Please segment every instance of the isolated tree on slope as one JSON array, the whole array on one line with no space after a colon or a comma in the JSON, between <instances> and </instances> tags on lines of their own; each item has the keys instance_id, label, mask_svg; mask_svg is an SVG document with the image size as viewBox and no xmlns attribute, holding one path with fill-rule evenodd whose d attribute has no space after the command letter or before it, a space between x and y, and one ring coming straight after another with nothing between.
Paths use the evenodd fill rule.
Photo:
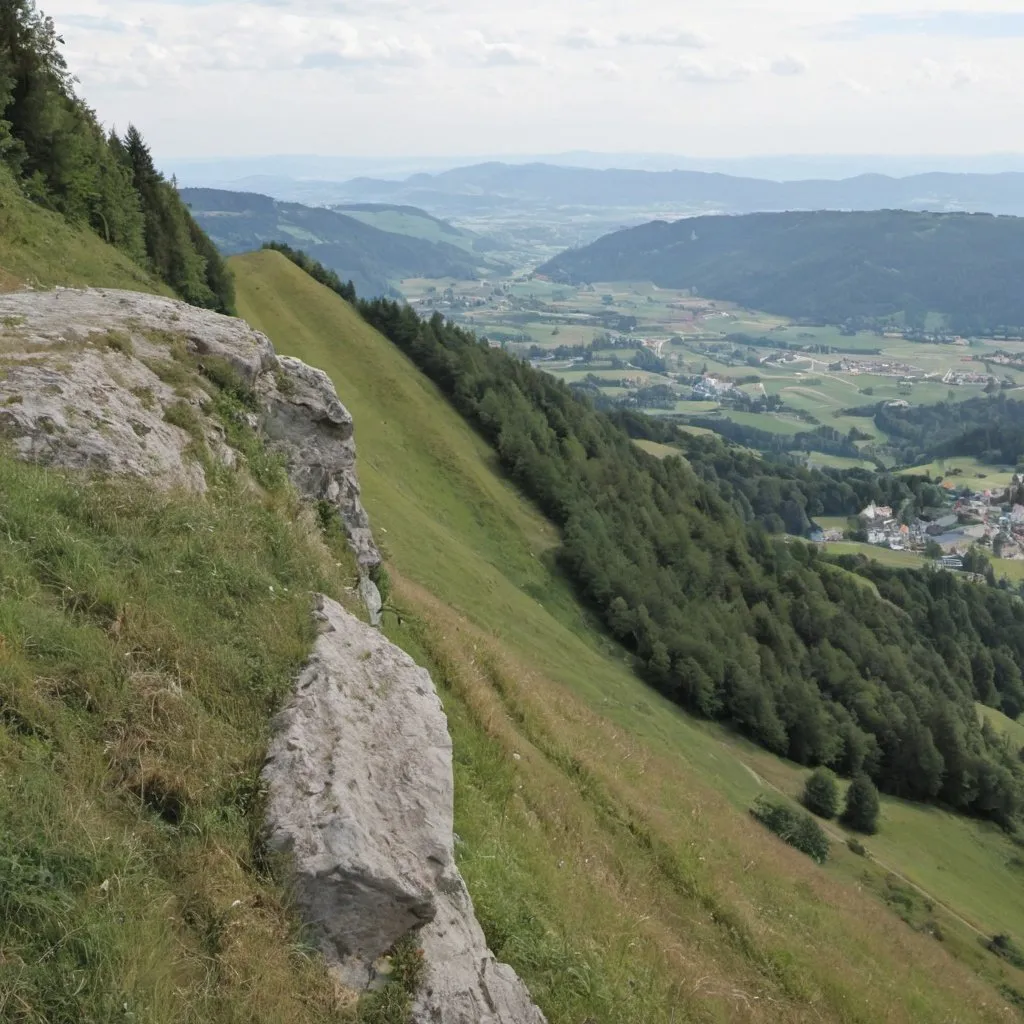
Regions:
<instances>
[{"instance_id":1,"label":"isolated tree on slope","mask_svg":"<svg viewBox=\"0 0 1024 1024\"><path fill-rule=\"evenodd\" d=\"M838 813L839 799L835 776L826 768L822 767L815 770L807 780L802 797L802 801L805 807L813 813L825 819L832 819Z\"/></svg>"},{"instance_id":2,"label":"isolated tree on slope","mask_svg":"<svg viewBox=\"0 0 1024 1024\"><path fill-rule=\"evenodd\" d=\"M842 818L843 823L849 827L866 834L874 834L878 828L879 804L878 791L869 777L863 773L859 773L854 778L847 792L844 812Z\"/></svg>"}]
</instances>

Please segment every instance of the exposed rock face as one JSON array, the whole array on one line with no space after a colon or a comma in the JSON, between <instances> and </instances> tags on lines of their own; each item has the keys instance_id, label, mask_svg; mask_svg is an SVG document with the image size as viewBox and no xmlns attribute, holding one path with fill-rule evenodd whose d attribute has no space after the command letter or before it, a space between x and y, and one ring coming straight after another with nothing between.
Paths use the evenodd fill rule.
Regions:
<instances>
[{"instance_id":1,"label":"exposed rock face","mask_svg":"<svg viewBox=\"0 0 1024 1024\"><path fill-rule=\"evenodd\" d=\"M327 598L319 599L322 631L312 656L297 681L294 698L276 720L264 776L269 791L268 824L272 848L291 855L296 873L298 900L325 956L345 983L359 988L370 981L373 963L400 938L417 928L429 974L413 1014L421 1024L540 1024L545 1020L512 970L496 961L487 946L453 856L453 786L451 745L445 717L428 673L390 642Z\"/></svg>"},{"instance_id":2,"label":"exposed rock face","mask_svg":"<svg viewBox=\"0 0 1024 1024\"><path fill-rule=\"evenodd\" d=\"M328 501L339 508L352 547L362 568L371 569L380 564L381 558L373 540L368 518L362 505L356 472L352 417L339 400L333 384L326 373L291 357L279 357L278 363L286 382L283 392L280 376L265 375L258 385L265 402L260 426L273 445L284 453L291 468L291 477L302 493Z\"/></svg>"},{"instance_id":3,"label":"exposed rock face","mask_svg":"<svg viewBox=\"0 0 1024 1024\"><path fill-rule=\"evenodd\" d=\"M168 410L183 403L194 412L213 458L230 465L239 457L224 442L223 429L202 410L209 397L200 387L174 381L176 354L227 361L263 401L254 423L284 457L297 489L312 500L326 500L338 508L363 574L381 563L362 504L356 475L352 420L326 374L295 359L277 357L270 341L243 321L159 297L124 291L59 290L0 295L0 436L7 436L22 457L62 467L132 474L201 491L207 486L202 466L188 454L194 439L186 430L167 421ZM380 599L370 579L361 586L373 615L379 616Z\"/></svg>"}]
</instances>

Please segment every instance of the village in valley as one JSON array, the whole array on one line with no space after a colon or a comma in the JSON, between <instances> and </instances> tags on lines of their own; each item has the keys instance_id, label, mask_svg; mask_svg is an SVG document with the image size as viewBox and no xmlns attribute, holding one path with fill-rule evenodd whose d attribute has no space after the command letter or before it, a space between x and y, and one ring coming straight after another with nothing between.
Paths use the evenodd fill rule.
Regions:
<instances>
[{"instance_id":1,"label":"village in valley","mask_svg":"<svg viewBox=\"0 0 1024 1024\"><path fill-rule=\"evenodd\" d=\"M950 505L930 519L871 503L842 528L835 525L816 528L811 535L812 542L827 545L852 540L897 552L914 552L925 556L939 568L957 572L965 571L965 560L972 548L984 548L986 555L1003 560L1019 560L1024 566L1024 474L1014 474L1009 487L1002 492L962 490L956 491L950 480L943 485L950 495Z\"/></svg>"}]
</instances>

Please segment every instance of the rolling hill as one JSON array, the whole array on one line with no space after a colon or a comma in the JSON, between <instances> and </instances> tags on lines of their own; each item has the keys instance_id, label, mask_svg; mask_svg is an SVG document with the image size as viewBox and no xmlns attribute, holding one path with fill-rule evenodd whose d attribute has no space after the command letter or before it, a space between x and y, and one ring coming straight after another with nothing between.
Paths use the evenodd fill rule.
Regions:
<instances>
[{"instance_id":1,"label":"rolling hill","mask_svg":"<svg viewBox=\"0 0 1024 1024\"><path fill-rule=\"evenodd\" d=\"M979 945L977 932L1017 929L1024 912L996 895L1014 889L1011 843L996 832L937 810L886 799L885 862L866 860L839 846L823 870L753 826L745 810L756 795L774 786L796 795L803 772L717 728L689 718L642 684L551 567L555 532L497 471L492 452L405 357L343 301L273 252L232 259L242 312L284 351L324 367L355 416L364 501L377 527L394 585L388 633L430 667L441 684L456 748L459 858L493 949L519 971L552 1021L805 1020L932 1020L954 1012L972 1020L1003 1012L1000 994L978 988L975 971L997 984L1014 984L1008 968ZM926 914L932 913L944 940L932 936ZM924 899L901 877L929 887ZM907 925L882 904L901 906Z\"/></svg>"},{"instance_id":2,"label":"rolling hill","mask_svg":"<svg viewBox=\"0 0 1024 1024\"><path fill-rule=\"evenodd\" d=\"M404 221L428 222L425 217L414 217L408 210L398 215L392 210L387 230L380 227L381 215L369 216L364 208L354 217L329 209L281 202L259 194L206 189L183 189L181 194L194 216L224 253L238 253L257 248L266 241L282 241L297 244L346 280L352 280L362 295L393 294L395 282L407 277L449 277L472 278L480 274L484 259L470 252L471 246L453 244L464 236L457 232L452 241L444 240L438 221L432 228L435 238L392 230L398 216Z\"/></svg>"},{"instance_id":3,"label":"rolling hill","mask_svg":"<svg viewBox=\"0 0 1024 1024\"><path fill-rule=\"evenodd\" d=\"M563 281L651 281L662 287L691 288L697 294L787 316L834 323L901 316L913 325L923 325L928 312L944 314L951 330L961 333L1024 325L1024 295L1018 286L1024 266L1024 219L983 215L911 213L890 210L858 213L826 212L759 214L737 217L701 217L672 222L658 221L610 234L583 248L567 251L540 267L539 272Z\"/></svg>"},{"instance_id":4,"label":"rolling hill","mask_svg":"<svg viewBox=\"0 0 1024 1024\"><path fill-rule=\"evenodd\" d=\"M497 249L497 243L491 239L432 216L425 211L411 206L371 203L339 204L334 209L343 214L382 230L414 237L437 243L447 243L469 251L483 254Z\"/></svg>"}]
</instances>

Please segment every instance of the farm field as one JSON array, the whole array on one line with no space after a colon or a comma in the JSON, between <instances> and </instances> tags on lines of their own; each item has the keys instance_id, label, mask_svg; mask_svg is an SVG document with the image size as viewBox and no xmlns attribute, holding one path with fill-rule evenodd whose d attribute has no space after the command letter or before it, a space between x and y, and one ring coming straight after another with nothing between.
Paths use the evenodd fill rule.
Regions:
<instances>
[{"instance_id":1,"label":"farm field","mask_svg":"<svg viewBox=\"0 0 1024 1024\"><path fill-rule=\"evenodd\" d=\"M904 475L929 475L935 478L940 477L953 484L956 488L967 487L973 490L1001 490L1006 488L1011 481L1015 471L1014 467L998 466L981 462L973 457L951 457L900 470Z\"/></svg>"},{"instance_id":2,"label":"farm field","mask_svg":"<svg viewBox=\"0 0 1024 1024\"><path fill-rule=\"evenodd\" d=\"M653 441L642 439L634 441L636 446L660 459L672 456L682 457L682 453L679 449L668 445Z\"/></svg>"},{"instance_id":3,"label":"farm field","mask_svg":"<svg viewBox=\"0 0 1024 1024\"><path fill-rule=\"evenodd\" d=\"M845 531L848 527L849 517L843 516L827 517L829 516L814 516L814 522L823 530L841 530Z\"/></svg>"},{"instance_id":4,"label":"farm field","mask_svg":"<svg viewBox=\"0 0 1024 1024\"><path fill-rule=\"evenodd\" d=\"M927 560L923 554L907 551L898 551L874 545L850 541L838 541L825 544L825 552L830 555L839 555L856 554L863 555L881 564L898 568L921 568Z\"/></svg>"},{"instance_id":5,"label":"farm field","mask_svg":"<svg viewBox=\"0 0 1024 1024\"><path fill-rule=\"evenodd\" d=\"M692 719L636 679L622 650L601 634L551 566L555 532L496 470L492 453L394 347L366 327L342 301L272 253L235 259L240 309L282 349L327 369L356 420L363 497L384 548L402 620L389 612L387 630L436 672L454 736L459 861L493 949L518 969L554 1024L592 1019L667 1024L692 1021L999 1021L1007 1019L999 983L1024 990L1024 975L983 949L971 927L1024 935L1024 897L997 898L1014 881L1006 839L965 818L934 834L927 827L937 811L883 805L883 834L866 844L879 859L858 857L837 840L823 869L767 834L747 814L751 801L774 786L793 794L807 773L720 728ZM891 871L934 879L934 907L886 881ZM900 920L893 894L913 904L912 927ZM943 942L927 933L927 919L941 927ZM736 990L759 996L742 1005L733 1000Z\"/></svg>"},{"instance_id":6,"label":"farm field","mask_svg":"<svg viewBox=\"0 0 1024 1024\"><path fill-rule=\"evenodd\" d=\"M1024 749L1024 723L1011 719L998 710L979 703L976 706L981 718L988 721L998 732L1009 736L1012 742L1020 749Z\"/></svg>"},{"instance_id":7,"label":"farm field","mask_svg":"<svg viewBox=\"0 0 1024 1024\"><path fill-rule=\"evenodd\" d=\"M871 470L876 468L874 463L868 460L860 459L855 459L851 457L839 456L816 452L807 453L793 452L797 456L805 456L807 464L810 468L830 468L843 470L848 469L864 469Z\"/></svg>"},{"instance_id":8,"label":"farm field","mask_svg":"<svg viewBox=\"0 0 1024 1024\"><path fill-rule=\"evenodd\" d=\"M521 356L564 347L593 350L585 367L579 357L543 367L568 383L578 382L588 371L610 382L603 391L611 400L625 397L617 382L626 376L636 378L636 387L663 382L678 392L680 402L671 413L699 416L698 408L684 403L693 380L705 373L719 380L739 382L752 400L767 395L782 402L779 412L769 413L714 404L711 408L736 422L784 437L826 426L847 437L853 430L867 438L855 442L863 450L887 445L890 439L875 426L872 416L852 416L846 411L891 400L917 405L966 400L984 394L985 382L993 375L1013 391L1014 374L987 360L998 350L1009 351L1024 361L1024 343L974 340L959 344L916 341L864 332L847 336L839 328L793 324L779 317L649 284L613 282L574 287L524 275L484 281L410 280L401 284L408 299L422 312L440 311ZM664 362L667 376L642 374L631 365L636 349L644 347ZM871 458L855 459L849 449L834 466L872 466ZM878 457L892 461L892 455L883 451ZM664 407L650 412L665 416Z\"/></svg>"}]
</instances>

